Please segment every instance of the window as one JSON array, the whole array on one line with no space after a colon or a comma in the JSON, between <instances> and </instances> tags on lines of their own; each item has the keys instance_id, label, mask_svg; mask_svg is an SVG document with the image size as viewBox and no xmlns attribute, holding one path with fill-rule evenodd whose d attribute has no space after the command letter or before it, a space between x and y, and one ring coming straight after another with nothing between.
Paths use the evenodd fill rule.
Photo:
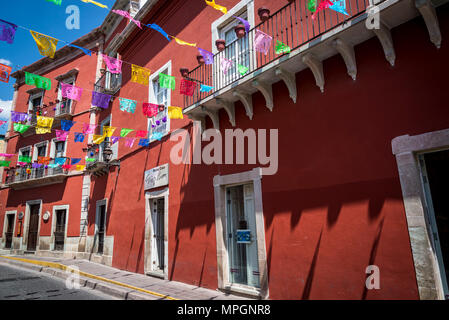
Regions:
<instances>
[{"instance_id":1,"label":"window","mask_svg":"<svg viewBox=\"0 0 449 320\"><path fill-rule=\"evenodd\" d=\"M42 92L38 92L40 93L37 93L30 95L29 102L28 113L31 114L32 114L32 118L31 122L34 123L36 120L36 112L40 109L43 102L43 97L44 93Z\"/></svg>"},{"instance_id":2,"label":"window","mask_svg":"<svg viewBox=\"0 0 449 320\"><path fill-rule=\"evenodd\" d=\"M166 106L163 112L160 112L155 116L149 119L148 124L149 139L151 140L151 137L154 133L159 132L165 135L170 131L170 120L168 117L168 107L171 103L171 89L162 88L159 83L159 74L162 73L167 75L171 75L171 61L164 66L150 77L150 83L149 102L155 104L162 105Z\"/></svg>"},{"instance_id":3,"label":"window","mask_svg":"<svg viewBox=\"0 0 449 320\"><path fill-rule=\"evenodd\" d=\"M75 78L69 78L71 79L64 80L60 82L58 89L58 100L60 101L56 107L55 113L56 117L58 115L64 114L71 113L72 104L72 100L65 98L62 97L61 84L61 82L66 84L75 85Z\"/></svg>"},{"instance_id":4,"label":"window","mask_svg":"<svg viewBox=\"0 0 449 320\"><path fill-rule=\"evenodd\" d=\"M52 159L51 163L54 163L54 159L57 158L65 157L66 153L66 142L64 141L58 141L56 138L52 140L52 143L50 152L50 156L53 160ZM62 169L59 165L59 167L50 169L52 174L62 173Z\"/></svg>"},{"instance_id":5,"label":"window","mask_svg":"<svg viewBox=\"0 0 449 320\"><path fill-rule=\"evenodd\" d=\"M47 153L47 147L48 143L49 142L46 141L39 143L34 146L33 158L33 162L37 161L39 157L46 157ZM43 176L44 175L44 171L45 169L43 165L39 168L33 169L33 175L35 178L39 178Z\"/></svg>"}]
</instances>

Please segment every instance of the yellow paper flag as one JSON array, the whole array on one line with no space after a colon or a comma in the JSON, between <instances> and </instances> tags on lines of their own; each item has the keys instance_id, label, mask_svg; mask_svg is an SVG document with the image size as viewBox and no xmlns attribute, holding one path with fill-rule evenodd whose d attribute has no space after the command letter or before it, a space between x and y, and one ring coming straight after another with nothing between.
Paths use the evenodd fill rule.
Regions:
<instances>
[{"instance_id":1,"label":"yellow paper flag","mask_svg":"<svg viewBox=\"0 0 449 320\"><path fill-rule=\"evenodd\" d=\"M51 129L53 124L54 119L49 117L37 116L36 134L40 134L51 133Z\"/></svg>"},{"instance_id":2,"label":"yellow paper flag","mask_svg":"<svg viewBox=\"0 0 449 320\"><path fill-rule=\"evenodd\" d=\"M93 135L93 143L96 144L100 144L104 141L106 136L104 135Z\"/></svg>"},{"instance_id":3,"label":"yellow paper flag","mask_svg":"<svg viewBox=\"0 0 449 320\"><path fill-rule=\"evenodd\" d=\"M168 109L168 115L170 119L183 119L183 117L182 108L178 107L169 106Z\"/></svg>"},{"instance_id":4,"label":"yellow paper flag","mask_svg":"<svg viewBox=\"0 0 449 320\"><path fill-rule=\"evenodd\" d=\"M152 72L148 69L132 64L132 76L131 81L137 83L142 84L148 86L149 84L149 77L151 73Z\"/></svg>"},{"instance_id":5,"label":"yellow paper flag","mask_svg":"<svg viewBox=\"0 0 449 320\"><path fill-rule=\"evenodd\" d=\"M34 39L38 47L38 49L41 55L46 56L52 58L54 58L55 53L58 40L48 36L39 33L34 31L30 30L30 32Z\"/></svg>"},{"instance_id":6,"label":"yellow paper flag","mask_svg":"<svg viewBox=\"0 0 449 320\"><path fill-rule=\"evenodd\" d=\"M224 14L228 13L227 12L227 8L223 6L215 4L215 0L213 0L209 1L205 0L207 5L208 5L214 8L215 9L220 11Z\"/></svg>"},{"instance_id":7,"label":"yellow paper flag","mask_svg":"<svg viewBox=\"0 0 449 320\"><path fill-rule=\"evenodd\" d=\"M76 168L77 171L84 171L85 165L77 165Z\"/></svg>"},{"instance_id":8,"label":"yellow paper flag","mask_svg":"<svg viewBox=\"0 0 449 320\"><path fill-rule=\"evenodd\" d=\"M175 37L173 37L177 43L181 45L185 45L195 47L198 45L196 43L194 44L186 42Z\"/></svg>"},{"instance_id":9,"label":"yellow paper flag","mask_svg":"<svg viewBox=\"0 0 449 320\"><path fill-rule=\"evenodd\" d=\"M107 5L104 5L95 1L91 0L81 0L82 2L89 3L96 5L102 8L108 8Z\"/></svg>"},{"instance_id":10,"label":"yellow paper flag","mask_svg":"<svg viewBox=\"0 0 449 320\"><path fill-rule=\"evenodd\" d=\"M110 138L113 134L116 129L116 127L107 126L103 126L103 134L105 137L109 137Z\"/></svg>"}]
</instances>

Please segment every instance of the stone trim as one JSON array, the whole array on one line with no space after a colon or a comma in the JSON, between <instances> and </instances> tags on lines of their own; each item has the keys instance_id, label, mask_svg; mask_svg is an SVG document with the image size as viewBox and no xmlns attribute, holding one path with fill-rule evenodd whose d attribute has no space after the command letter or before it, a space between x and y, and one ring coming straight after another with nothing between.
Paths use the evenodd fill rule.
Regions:
<instances>
[{"instance_id":1,"label":"stone trim","mask_svg":"<svg viewBox=\"0 0 449 320\"><path fill-rule=\"evenodd\" d=\"M215 200L215 220L217 248L218 288L225 291L229 291L252 296L268 300L269 294L265 238L265 233L262 198L262 185L261 187L262 172L262 168L255 168L250 171L227 175L218 175L214 177L213 181ZM258 254L258 258L260 277L260 289L241 285L233 284L229 283L228 266L228 255L226 239L227 234L226 229L226 201L225 190L226 186L237 184L250 183L253 182L254 198L254 205L256 225Z\"/></svg>"},{"instance_id":2,"label":"stone trim","mask_svg":"<svg viewBox=\"0 0 449 320\"><path fill-rule=\"evenodd\" d=\"M413 136L405 135L397 137L392 140L392 153L395 155L397 163L408 227L420 299L425 300L444 299L444 293L442 281L436 254L432 244L430 228L428 222L428 214L426 211L425 198L421 175L421 169L417 157L418 154L441 150L449 148L449 129L431 132Z\"/></svg>"}]
</instances>

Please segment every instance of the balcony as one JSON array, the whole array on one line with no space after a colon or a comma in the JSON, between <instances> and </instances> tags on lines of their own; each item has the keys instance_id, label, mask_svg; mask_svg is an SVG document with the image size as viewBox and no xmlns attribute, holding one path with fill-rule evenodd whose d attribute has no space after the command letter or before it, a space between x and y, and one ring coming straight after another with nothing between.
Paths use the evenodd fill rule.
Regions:
<instances>
[{"instance_id":1,"label":"balcony","mask_svg":"<svg viewBox=\"0 0 449 320\"><path fill-rule=\"evenodd\" d=\"M205 117L210 117L215 128L219 129L219 110L224 108L232 126L236 126L234 102L241 101L250 120L253 118L252 94L259 92L265 97L266 106L270 111L274 109L272 84L282 80L288 89L290 97L295 104L299 100L295 74L308 68L312 71L317 86L323 93L325 81L323 66L323 61L335 55L341 55L346 66L348 75L356 81L357 67L354 46L376 36L383 49L387 62L394 66L396 56L390 29L410 20L421 14L425 21L431 41L439 48L442 41L434 6L443 4L447 0L435 0L433 5L430 0L347 0L346 15L327 9L319 12L313 21L307 7L307 0L295 0L271 15L268 20L257 25L243 38L228 44L224 50L215 54L213 64L199 66L190 72L186 78L198 84L193 96L185 96L184 105L184 112L190 119L200 121L204 129ZM273 38L267 54L256 51L253 45L256 29L260 30ZM275 48L278 40L291 48L290 53L276 54ZM235 62L225 75L220 66L223 58L229 59ZM209 92L200 92L200 83L214 88ZM237 71L237 64L247 67L248 71L242 75ZM377 17L379 22L377 26L373 24ZM376 6L369 6L370 2L374 2Z\"/></svg>"},{"instance_id":2,"label":"balcony","mask_svg":"<svg viewBox=\"0 0 449 320\"><path fill-rule=\"evenodd\" d=\"M31 188L44 186L61 183L68 177L68 172L60 167L54 168L47 168L47 169L43 166L40 168L32 168L30 164L29 166L14 168L10 168L7 172L5 183L5 186L17 190L27 189ZM27 173L27 169L31 169L31 173Z\"/></svg>"},{"instance_id":3,"label":"balcony","mask_svg":"<svg viewBox=\"0 0 449 320\"><path fill-rule=\"evenodd\" d=\"M110 95L114 95L120 90L122 81L122 77L121 73L117 74L112 73L103 69L102 70L102 75L98 81L95 84L94 90L98 92L105 93Z\"/></svg>"},{"instance_id":4,"label":"balcony","mask_svg":"<svg viewBox=\"0 0 449 320\"><path fill-rule=\"evenodd\" d=\"M114 160L111 161L113 153L109 141L105 141L100 145L89 145L87 149L88 154L91 159L96 159L92 162L87 162L86 167L86 171L90 174L98 177L104 175L108 173L111 166L119 166L121 162ZM100 151L96 152L96 150L97 149ZM90 154L93 153L93 156Z\"/></svg>"}]
</instances>

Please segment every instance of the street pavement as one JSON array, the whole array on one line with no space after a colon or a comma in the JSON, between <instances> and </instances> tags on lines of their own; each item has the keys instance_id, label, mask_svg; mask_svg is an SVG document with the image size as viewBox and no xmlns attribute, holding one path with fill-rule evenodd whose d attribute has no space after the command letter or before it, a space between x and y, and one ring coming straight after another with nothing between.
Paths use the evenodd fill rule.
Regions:
<instances>
[{"instance_id":1,"label":"street pavement","mask_svg":"<svg viewBox=\"0 0 449 320\"><path fill-rule=\"evenodd\" d=\"M67 288L65 281L61 279L52 277L43 273L30 270L26 270L21 268L0 263L0 300L107 300L116 299L98 291L82 287L79 289L71 289Z\"/></svg>"}]
</instances>

